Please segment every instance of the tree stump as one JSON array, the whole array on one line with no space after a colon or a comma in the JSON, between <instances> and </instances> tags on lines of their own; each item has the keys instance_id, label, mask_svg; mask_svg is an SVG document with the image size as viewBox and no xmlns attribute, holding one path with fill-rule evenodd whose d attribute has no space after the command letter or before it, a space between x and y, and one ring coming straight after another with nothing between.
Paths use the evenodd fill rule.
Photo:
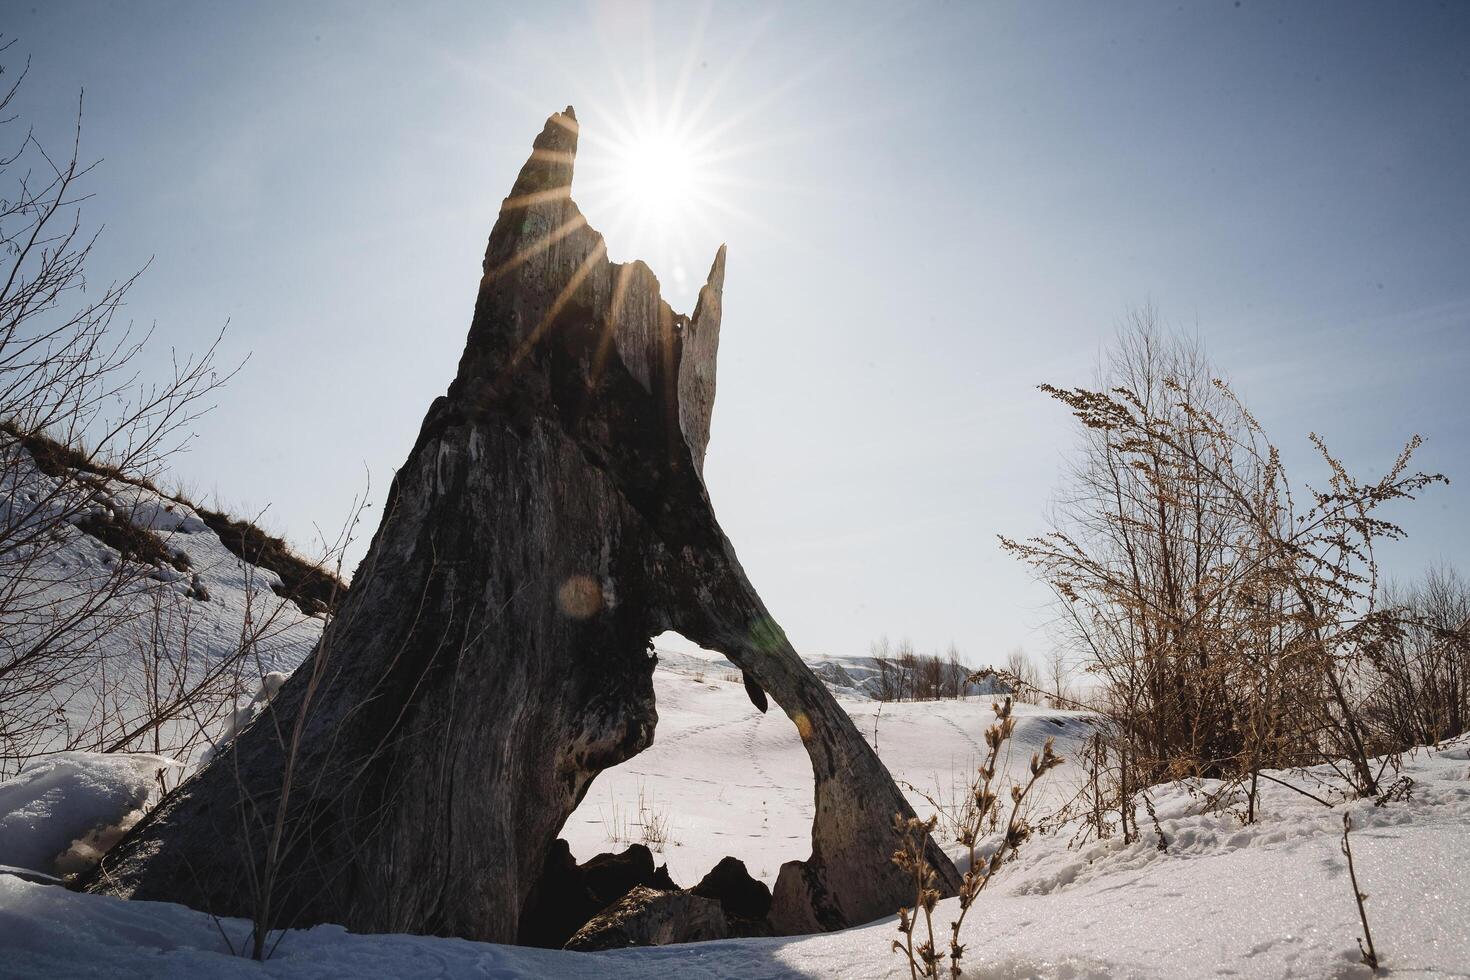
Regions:
<instances>
[{"instance_id":1,"label":"tree stump","mask_svg":"<svg viewBox=\"0 0 1470 980\"><path fill-rule=\"evenodd\" d=\"M170 795L112 851L86 885L93 891L182 903L222 915L262 916L272 928L334 921L360 932L407 932L513 943L520 914L558 832L597 774L648 747L656 725L650 638L670 629L727 656L745 672L747 691L763 711L767 692L795 723L813 763L816 804L810 859L784 864L774 891L772 923L786 934L840 928L886 915L913 899L910 881L891 863L893 814L912 812L885 769L825 687L802 662L748 581L713 512L702 476L713 399L726 250L719 249L692 317L673 313L646 264L614 264L570 197L578 124L571 108L548 119L491 233L468 340L454 382L429 408L416 443L391 486L380 527L340 609L314 652L257 721L204 769ZM930 842L942 889L954 891L959 876Z\"/></svg>"}]
</instances>

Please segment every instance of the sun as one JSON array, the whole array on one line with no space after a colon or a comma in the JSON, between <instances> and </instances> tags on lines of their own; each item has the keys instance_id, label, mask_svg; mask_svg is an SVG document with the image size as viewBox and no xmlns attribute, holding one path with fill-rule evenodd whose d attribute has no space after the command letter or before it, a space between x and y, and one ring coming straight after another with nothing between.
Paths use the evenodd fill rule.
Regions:
<instances>
[{"instance_id":1,"label":"sun","mask_svg":"<svg viewBox=\"0 0 1470 980\"><path fill-rule=\"evenodd\" d=\"M717 151L721 135L702 126L697 115L678 111L678 107L645 105L583 116L603 123L599 130L585 123L581 135L591 152L582 161L592 176L577 191L595 226L625 250L613 260L642 259L679 290L691 282L690 270L705 267L724 239L716 228L717 218L733 209L726 193L726 154Z\"/></svg>"},{"instance_id":2,"label":"sun","mask_svg":"<svg viewBox=\"0 0 1470 980\"><path fill-rule=\"evenodd\" d=\"M620 131L609 147L612 165L610 192L621 210L641 232L661 241L656 251L664 251L671 238L684 238L692 225L705 223L713 190L713 164L698 133L691 126L648 114Z\"/></svg>"},{"instance_id":3,"label":"sun","mask_svg":"<svg viewBox=\"0 0 1470 980\"><path fill-rule=\"evenodd\" d=\"M759 233L787 239L785 230L760 217L768 208L767 190L779 168L772 157L778 146L801 144L808 132L772 127L766 112L784 86L776 85L768 92L729 89L745 51L713 72L707 72L711 58L702 47L702 28L697 26L688 46L671 56L660 57L646 36L623 37L631 22L616 17L607 23L609 52L644 50L644 59L612 59L587 78L571 78L579 111L576 200L587 221L604 236L613 262L642 261L659 276L673 302L691 305L717 250L731 244L732 230L754 228Z\"/></svg>"},{"instance_id":4,"label":"sun","mask_svg":"<svg viewBox=\"0 0 1470 980\"><path fill-rule=\"evenodd\" d=\"M635 133L617 150L617 177L628 206L646 218L660 223L678 220L681 214L686 214L698 199L699 165L690 142L669 126L659 126Z\"/></svg>"}]
</instances>

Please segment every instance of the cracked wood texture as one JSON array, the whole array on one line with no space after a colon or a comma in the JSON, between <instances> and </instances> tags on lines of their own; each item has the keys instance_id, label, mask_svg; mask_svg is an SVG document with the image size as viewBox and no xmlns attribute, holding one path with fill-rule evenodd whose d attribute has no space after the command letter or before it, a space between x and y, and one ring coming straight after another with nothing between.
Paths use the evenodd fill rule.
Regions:
<instances>
[{"instance_id":1,"label":"cracked wood texture","mask_svg":"<svg viewBox=\"0 0 1470 980\"><path fill-rule=\"evenodd\" d=\"M257 722L134 828L86 883L91 890L182 903L223 915L252 915L298 719L300 726L283 820L270 926L341 923L354 931L424 933L514 943L520 911L558 832L597 774L651 745L656 723L650 638L671 629L737 663L758 708L769 694L794 723L812 759L816 806L810 859L783 865L773 894L772 923L783 934L835 929L881 917L912 901L911 883L892 863L894 813L912 813L889 775L832 695L803 663L750 584L713 513L702 475L714 396L725 252L717 254L692 316L675 314L644 263L615 264L570 197L578 125L571 107L548 120L491 233L468 340L453 384L431 405L412 450L390 489L381 525L339 611L313 654ZM941 890L957 888L955 868L930 842Z\"/></svg>"}]
</instances>

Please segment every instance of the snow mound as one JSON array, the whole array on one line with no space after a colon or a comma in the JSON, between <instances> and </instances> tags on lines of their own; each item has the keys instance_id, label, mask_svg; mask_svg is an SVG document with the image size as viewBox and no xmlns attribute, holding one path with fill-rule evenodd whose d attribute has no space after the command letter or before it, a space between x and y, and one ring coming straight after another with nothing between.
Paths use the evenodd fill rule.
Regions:
<instances>
[{"instance_id":1,"label":"snow mound","mask_svg":"<svg viewBox=\"0 0 1470 980\"><path fill-rule=\"evenodd\" d=\"M135 821L157 786L156 771L178 766L173 760L158 755L66 752L48 756L27 765L18 775L0 784L0 863L46 874L68 873L100 855L130 823Z\"/></svg>"}]
</instances>

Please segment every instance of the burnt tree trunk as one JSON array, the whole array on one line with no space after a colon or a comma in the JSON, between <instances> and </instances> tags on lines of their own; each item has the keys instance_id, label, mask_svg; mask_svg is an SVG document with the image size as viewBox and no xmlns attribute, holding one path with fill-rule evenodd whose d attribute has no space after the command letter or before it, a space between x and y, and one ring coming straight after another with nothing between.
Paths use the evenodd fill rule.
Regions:
<instances>
[{"instance_id":1,"label":"burnt tree trunk","mask_svg":"<svg viewBox=\"0 0 1470 980\"><path fill-rule=\"evenodd\" d=\"M392 484L383 519L342 607L315 651L262 717L207 767L173 793L111 852L87 886L94 891L180 902L226 916L265 913L272 927L338 922L356 931L430 933L512 943L523 904L560 829L597 775L650 745L656 721L649 639L670 628L740 665L753 701L764 711L766 691L794 722L812 758L816 801L811 858L783 866L774 894L773 922L784 933L840 928L888 914L912 898L907 878L892 865L892 816L911 812L892 779L831 695L799 658L752 588L713 514L702 476L713 401L725 253L718 253L692 318L673 313L644 263L614 264L570 197L578 125L571 109L548 120L491 234L467 345L449 392L432 403L410 455ZM955 869L930 845L943 889L957 887ZM277 825L279 874L272 881L266 858Z\"/></svg>"}]
</instances>

